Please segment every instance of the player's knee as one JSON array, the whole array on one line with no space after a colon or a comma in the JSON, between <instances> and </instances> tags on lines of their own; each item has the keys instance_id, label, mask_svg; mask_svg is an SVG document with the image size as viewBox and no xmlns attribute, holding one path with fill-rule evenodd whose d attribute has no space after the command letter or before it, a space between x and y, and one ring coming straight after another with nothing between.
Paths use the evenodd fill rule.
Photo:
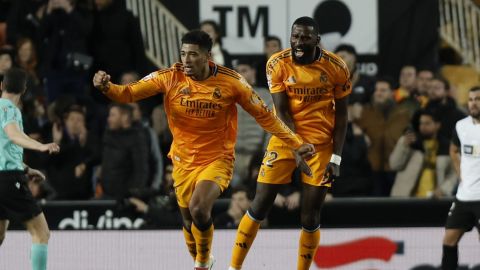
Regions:
<instances>
[{"instance_id":1,"label":"player's knee","mask_svg":"<svg viewBox=\"0 0 480 270\"><path fill-rule=\"evenodd\" d=\"M32 237L34 241L34 242L38 242L43 244L47 244L50 238L50 231L47 227L47 229L40 231L36 232Z\"/></svg>"},{"instance_id":2,"label":"player's knee","mask_svg":"<svg viewBox=\"0 0 480 270\"><path fill-rule=\"evenodd\" d=\"M206 209L206 207L203 207L202 204L192 204L189 206L189 210L191 215L193 219L196 223L203 223L207 222L210 218L210 213L209 209Z\"/></svg>"},{"instance_id":3,"label":"player's knee","mask_svg":"<svg viewBox=\"0 0 480 270\"><path fill-rule=\"evenodd\" d=\"M454 235L448 234L449 233L445 234L443 241L443 245L453 247L453 246L457 246L459 241L459 238Z\"/></svg>"},{"instance_id":4,"label":"player's knee","mask_svg":"<svg viewBox=\"0 0 480 270\"><path fill-rule=\"evenodd\" d=\"M248 215L255 220L260 221L265 219L266 213L261 213L263 212L259 211L252 205L248 210Z\"/></svg>"},{"instance_id":5,"label":"player's knee","mask_svg":"<svg viewBox=\"0 0 480 270\"><path fill-rule=\"evenodd\" d=\"M320 219L319 216L310 214L302 214L301 217L301 223L302 227L308 230L312 230L317 229L320 223Z\"/></svg>"}]
</instances>

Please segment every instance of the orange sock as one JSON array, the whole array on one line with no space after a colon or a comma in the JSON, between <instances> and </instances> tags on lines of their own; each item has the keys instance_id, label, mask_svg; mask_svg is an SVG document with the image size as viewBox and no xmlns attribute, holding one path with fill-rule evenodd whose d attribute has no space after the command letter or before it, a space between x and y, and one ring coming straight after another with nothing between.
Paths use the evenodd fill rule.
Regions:
<instances>
[{"instance_id":1,"label":"orange sock","mask_svg":"<svg viewBox=\"0 0 480 270\"><path fill-rule=\"evenodd\" d=\"M193 259L194 261L196 258L197 253L196 248L196 244L195 239L192 233L188 231L185 227L183 227L183 231L186 244L189 252Z\"/></svg>"},{"instance_id":2,"label":"orange sock","mask_svg":"<svg viewBox=\"0 0 480 270\"><path fill-rule=\"evenodd\" d=\"M204 231L200 231L192 222L191 231L194 237L196 245L196 252L197 252L195 261L200 264L202 265L207 264L209 260L211 247L213 238L214 227L212 223L209 228Z\"/></svg>"},{"instance_id":3,"label":"orange sock","mask_svg":"<svg viewBox=\"0 0 480 270\"><path fill-rule=\"evenodd\" d=\"M231 267L236 269L240 269L255 238L260 226L260 222L255 220L251 218L248 211L243 217L238 227L235 243L232 252Z\"/></svg>"},{"instance_id":4,"label":"orange sock","mask_svg":"<svg viewBox=\"0 0 480 270\"><path fill-rule=\"evenodd\" d=\"M302 228L301 235L300 235L298 255L297 270L308 270L310 267L320 240L320 231L321 230L317 229L313 231L308 231Z\"/></svg>"}]
</instances>

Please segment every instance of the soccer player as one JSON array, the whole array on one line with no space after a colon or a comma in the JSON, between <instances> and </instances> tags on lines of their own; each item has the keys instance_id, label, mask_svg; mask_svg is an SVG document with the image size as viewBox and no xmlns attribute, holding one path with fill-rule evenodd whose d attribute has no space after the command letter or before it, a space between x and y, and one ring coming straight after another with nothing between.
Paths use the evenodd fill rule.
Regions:
<instances>
[{"instance_id":1,"label":"soccer player","mask_svg":"<svg viewBox=\"0 0 480 270\"><path fill-rule=\"evenodd\" d=\"M307 161L312 169L313 176L302 175L301 223L302 227L299 244L297 269L309 269L319 242L320 211L327 191L335 177L339 176L339 169L347 125L347 97L351 91L350 75L345 63L337 56L319 47L320 37L317 23L311 17L299 17L292 25L290 41L292 47L272 55L267 64L267 76L274 103L276 113L287 125L304 139L315 145L316 155ZM271 137L257 180L256 195L249 209L240 222L232 254L230 270L240 269L258 231L260 224L269 212L281 185L291 182L291 176L295 166L295 158L290 151L285 151L285 144L276 138Z\"/></svg>"},{"instance_id":2,"label":"soccer player","mask_svg":"<svg viewBox=\"0 0 480 270\"><path fill-rule=\"evenodd\" d=\"M464 233L469 231L475 226L480 234L480 86L476 86L469 91L468 108L469 112L469 116L457 122L453 133L453 137L450 146L450 155L453 161L455 168L461 179L455 199L448 214L443 242L442 270L456 270L458 266L458 244Z\"/></svg>"},{"instance_id":3,"label":"soccer player","mask_svg":"<svg viewBox=\"0 0 480 270\"><path fill-rule=\"evenodd\" d=\"M175 192L183 219L184 226L183 231L189 251L195 262L195 270L211 269L213 262L210 253L213 231L211 212L214 202L227 187L232 176L237 122L236 103L238 103L257 120L260 125L284 142L289 149L296 149L296 154L306 158L312 156L314 151L313 145L306 144L273 114L245 80L238 73L209 61L212 41L206 32L195 30L184 35L182 39L181 56L182 63L175 64L170 68L154 72L137 82L123 86L112 84L109 75L102 71L98 71L93 78L93 84L111 99L120 102L132 102L158 94L164 94L165 108L170 129L173 135L173 142L169 156L172 160L174 168L173 173ZM304 160L298 163L305 173L311 173Z\"/></svg>"},{"instance_id":4,"label":"soccer player","mask_svg":"<svg viewBox=\"0 0 480 270\"><path fill-rule=\"evenodd\" d=\"M23 70L12 68L6 72L1 85L2 94L0 100L0 123L1 127L0 134L0 245L2 244L10 220L13 219L23 223L31 235L32 239L31 254L31 264L33 270L45 270L47 266L47 245L49 238L49 230L44 214L34 199L28 187L28 181L42 181L46 178L40 171L30 168L23 163L23 148L56 154L59 150L59 146L54 143L42 144L28 137L23 131L22 115L18 108L22 94L26 92L26 74Z\"/></svg>"}]
</instances>

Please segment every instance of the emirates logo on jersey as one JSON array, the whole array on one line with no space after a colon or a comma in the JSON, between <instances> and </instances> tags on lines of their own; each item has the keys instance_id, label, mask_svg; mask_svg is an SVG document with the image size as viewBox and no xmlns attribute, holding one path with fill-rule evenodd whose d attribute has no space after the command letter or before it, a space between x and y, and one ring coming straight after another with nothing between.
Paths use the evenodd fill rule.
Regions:
<instances>
[{"instance_id":1,"label":"emirates logo on jersey","mask_svg":"<svg viewBox=\"0 0 480 270\"><path fill-rule=\"evenodd\" d=\"M326 83L328 79L328 77L326 73L324 72L322 72L320 76L320 80L322 83Z\"/></svg>"},{"instance_id":2,"label":"emirates logo on jersey","mask_svg":"<svg viewBox=\"0 0 480 270\"><path fill-rule=\"evenodd\" d=\"M220 89L217 87L216 89L215 87L213 94L212 93L213 98L218 99L220 99L222 97Z\"/></svg>"}]
</instances>

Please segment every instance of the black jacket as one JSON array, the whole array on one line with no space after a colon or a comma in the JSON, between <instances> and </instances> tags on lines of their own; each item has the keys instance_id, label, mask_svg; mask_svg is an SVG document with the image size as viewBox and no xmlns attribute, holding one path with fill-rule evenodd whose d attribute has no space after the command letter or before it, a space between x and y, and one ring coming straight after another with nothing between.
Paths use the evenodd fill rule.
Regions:
<instances>
[{"instance_id":1,"label":"black jacket","mask_svg":"<svg viewBox=\"0 0 480 270\"><path fill-rule=\"evenodd\" d=\"M47 72L51 70L65 70L69 67L68 58L70 54L77 53L88 55L88 38L91 33L93 20L91 15L87 12L82 11L78 8L74 8L74 10L69 14L62 10L54 10L43 18L41 22L40 32L43 43L43 54L44 58L43 65L43 71Z\"/></svg>"},{"instance_id":2,"label":"black jacket","mask_svg":"<svg viewBox=\"0 0 480 270\"><path fill-rule=\"evenodd\" d=\"M104 196L119 199L127 196L130 190L142 188L146 186L148 175L148 151L147 142L144 132L137 128L129 128L131 129L113 130L106 130L103 139L102 164L102 169L101 182L103 186Z\"/></svg>"},{"instance_id":3,"label":"black jacket","mask_svg":"<svg viewBox=\"0 0 480 270\"><path fill-rule=\"evenodd\" d=\"M98 69L107 70L115 82L123 72L135 70L140 74L144 74L146 64L145 51L139 23L137 19L117 1L112 4L104 10L95 12L94 17L94 29L90 46L95 60L94 66L94 70Z\"/></svg>"},{"instance_id":4,"label":"black jacket","mask_svg":"<svg viewBox=\"0 0 480 270\"><path fill-rule=\"evenodd\" d=\"M55 199L62 200L80 200L89 199L93 196L92 173L93 166L99 164L100 160L100 154L98 150L98 140L90 134L87 135L87 140L85 146L81 146L77 139L72 139L64 132L60 145L61 151L56 155L50 155L47 170L48 179L56 192ZM86 163L86 169L83 175L77 179L75 176L75 167L82 163Z\"/></svg>"}]
</instances>

